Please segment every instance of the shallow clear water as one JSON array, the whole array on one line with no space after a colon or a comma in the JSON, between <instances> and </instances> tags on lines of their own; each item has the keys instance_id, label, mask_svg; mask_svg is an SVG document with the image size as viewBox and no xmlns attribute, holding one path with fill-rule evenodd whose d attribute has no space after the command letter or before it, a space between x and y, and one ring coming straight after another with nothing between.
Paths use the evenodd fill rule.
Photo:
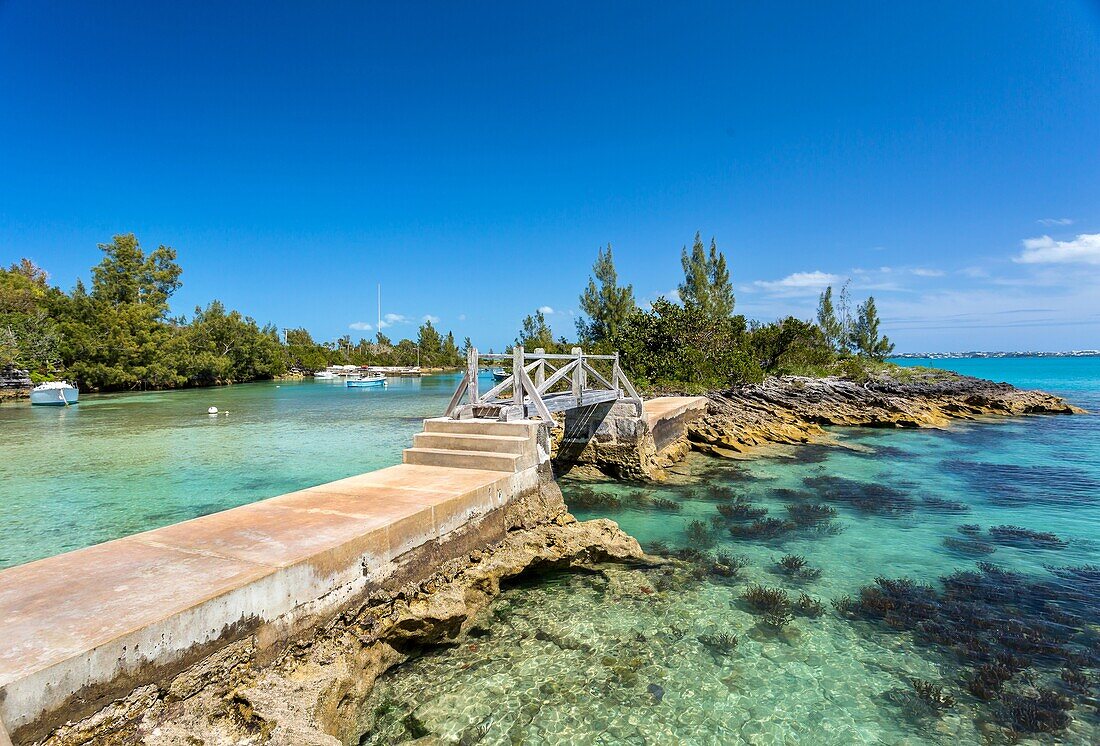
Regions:
<instances>
[{"instance_id":1,"label":"shallow clear water","mask_svg":"<svg viewBox=\"0 0 1100 746\"><path fill-rule=\"evenodd\" d=\"M4 505L0 517L0 568L10 566L401 462L401 450L409 446L423 419L441 414L458 381L450 374L418 378L390 378L387 389L347 389L341 382L285 381L177 391L81 396L79 404L70 408L32 407L27 403L0 404L0 479ZM205 412L212 405L229 414L212 417Z\"/></svg>"},{"instance_id":2,"label":"shallow clear water","mask_svg":"<svg viewBox=\"0 0 1100 746\"><path fill-rule=\"evenodd\" d=\"M1019 697L1035 697L1039 687L1074 697L1068 726L1055 736L1023 733L1022 742L1100 743L1096 680L1100 641L1100 584L1085 577L1061 577L1048 568L1100 564L1100 417L1089 415L961 424L946 431L839 430L849 448L801 448L793 458L732 462L696 456L680 468L677 483L657 489L565 482L562 488L579 518L611 517L653 551L691 546L743 556L746 565L736 578L708 577L671 584L660 572L611 568L603 575L559 575L535 579L507 591L492 607L486 635L455 648L433 651L383 677L365 714L375 724L365 743L391 743L427 731L452 741L494 743L1009 743L1007 724L1023 731ZM942 579L957 570L975 571L980 560L1024 575L976 574L997 591L987 598L954 580L955 595L918 626L904 614L890 622L833 609L828 602L858 594L878 576L923 582L948 599ZM946 625L953 635L969 634L971 621L972 613L982 641L1024 618L1064 644L1053 652L1028 653L1027 663L991 701L979 700L964 683L979 663L965 640L952 649L930 632ZM1100 358L1079 359L935 361L942 367L1064 394L1078 405L1100 412ZM714 488L724 488L772 517L786 518L789 506L822 503L836 510L831 531L791 530L776 538L734 538L728 528L747 525L720 517ZM798 615L778 633L741 596L753 582L820 599L826 608L816 619ZM956 703L942 709L929 706L914 693L913 678L939 683ZM780 572L776 563L784 554L802 555L821 577L798 579ZM1062 540L1023 541L988 529L1007 524L1055 534ZM1092 679L1090 692L1074 693L1062 678L1063 669ZM707 635L737 635L737 647L723 650ZM990 654L1023 657L1019 640ZM958 531L977 523L977 536Z\"/></svg>"}]
</instances>

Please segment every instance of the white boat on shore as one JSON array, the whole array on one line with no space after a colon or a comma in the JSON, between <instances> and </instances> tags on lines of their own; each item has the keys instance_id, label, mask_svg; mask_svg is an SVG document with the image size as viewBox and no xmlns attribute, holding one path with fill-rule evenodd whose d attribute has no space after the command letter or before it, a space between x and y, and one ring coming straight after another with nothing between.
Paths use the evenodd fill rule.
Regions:
<instances>
[{"instance_id":1,"label":"white boat on shore","mask_svg":"<svg viewBox=\"0 0 1100 746\"><path fill-rule=\"evenodd\" d=\"M66 406L78 403L79 391L77 387L65 381L55 381L41 384L33 388L30 395L31 405L56 406Z\"/></svg>"}]
</instances>

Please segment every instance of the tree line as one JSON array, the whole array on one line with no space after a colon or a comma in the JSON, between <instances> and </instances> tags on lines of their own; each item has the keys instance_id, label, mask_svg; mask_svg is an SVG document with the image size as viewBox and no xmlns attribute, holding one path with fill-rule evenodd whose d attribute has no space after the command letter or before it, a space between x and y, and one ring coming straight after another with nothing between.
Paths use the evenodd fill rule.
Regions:
<instances>
[{"instance_id":1,"label":"tree line","mask_svg":"<svg viewBox=\"0 0 1100 746\"><path fill-rule=\"evenodd\" d=\"M269 379L292 370L311 372L336 364L383 365L415 365L418 358L424 367L449 367L461 365L464 355L451 332L442 336L429 320L420 327L417 340L404 339L394 342L380 331L373 340L354 343L347 336L334 342L316 343L305 329L287 330L284 340L272 324L263 325L216 300L195 309L192 318L170 316L169 300L182 285L176 250L162 245L146 253L133 234L116 235L110 244L100 244L103 260L91 270L90 287L79 279L69 293L50 285L47 273L27 259L0 270L0 367L28 369L35 381L66 377L86 389L105 391L173 388Z\"/></svg>"},{"instance_id":2,"label":"tree line","mask_svg":"<svg viewBox=\"0 0 1100 746\"><path fill-rule=\"evenodd\" d=\"M859 378L881 365L895 347L880 331L880 321L873 296L869 297L852 312L848 284L842 287L835 305L831 285L820 294L816 320L804 320L791 316L764 324L734 313L735 296L725 256L712 238L708 248L697 232L690 250L685 245L681 252L683 278L678 287L679 304L661 296L646 309L636 303L632 285L620 285L610 245L599 249L590 279L579 298L583 315L576 322L578 344L595 353L619 352L623 368L637 384L656 389L701 390L763 380L766 375L797 374L820 376L830 374ZM555 340L544 314L540 311L525 318L515 344L529 348L542 347L550 351L566 351L572 344L562 337Z\"/></svg>"}]
</instances>

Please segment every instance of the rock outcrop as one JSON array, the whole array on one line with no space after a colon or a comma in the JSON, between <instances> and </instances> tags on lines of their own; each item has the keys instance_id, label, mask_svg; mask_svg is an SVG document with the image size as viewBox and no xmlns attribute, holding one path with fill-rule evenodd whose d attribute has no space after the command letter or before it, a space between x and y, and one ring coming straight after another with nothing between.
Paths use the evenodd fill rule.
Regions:
<instances>
[{"instance_id":1,"label":"rock outcrop","mask_svg":"<svg viewBox=\"0 0 1100 746\"><path fill-rule=\"evenodd\" d=\"M309 635L271 648L253 637L229 645L163 684L142 687L86 719L60 727L41 742L50 746L74 746L78 744L257 744L291 746L332 746L357 742L364 729L363 707L378 676L429 646L457 643L480 624L479 615L499 593L502 581L529 571L557 568L594 568L605 562L644 564L658 561L646 558L637 542L606 519L578 522L567 512L560 492L552 482L542 488L537 498L513 507L509 523L514 527L498 542L443 563L433 574L412 578L399 587L384 588Z\"/></svg>"},{"instance_id":2,"label":"rock outcrop","mask_svg":"<svg viewBox=\"0 0 1100 746\"><path fill-rule=\"evenodd\" d=\"M29 396L32 386L28 371L8 366L0 368L0 402L25 398Z\"/></svg>"},{"instance_id":3,"label":"rock outcrop","mask_svg":"<svg viewBox=\"0 0 1100 746\"><path fill-rule=\"evenodd\" d=\"M1083 412L1059 397L1039 391L1021 390L1007 384L940 372L923 376L913 375L904 380L881 378L861 383L835 377L819 378L788 376L767 378L762 384L742 386L710 393L707 415L689 426L689 437L695 449L712 455L736 456L766 445L829 442L825 426L850 426L896 428L945 427L953 420L1038 414L1070 414Z\"/></svg>"}]
</instances>

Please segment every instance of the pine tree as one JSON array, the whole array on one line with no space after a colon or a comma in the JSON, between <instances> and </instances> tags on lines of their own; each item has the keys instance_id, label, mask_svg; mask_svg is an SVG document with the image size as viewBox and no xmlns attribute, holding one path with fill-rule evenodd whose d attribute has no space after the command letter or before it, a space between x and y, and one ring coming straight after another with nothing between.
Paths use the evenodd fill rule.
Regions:
<instances>
[{"instance_id":1,"label":"pine tree","mask_svg":"<svg viewBox=\"0 0 1100 746\"><path fill-rule=\"evenodd\" d=\"M529 315L524 318L520 334L515 341L515 346L522 346L528 350L543 348L549 352L556 348L552 333L542 310L537 310L534 315Z\"/></svg>"},{"instance_id":2,"label":"pine tree","mask_svg":"<svg viewBox=\"0 0 1100 746\"><path fill-rule=\"evenodd\" d=\"M685 277L678 289L681 300L686 308L699 310L708 318L729 318L733 312L735 299L725 257L717 248L716 241L712 238L709 253L704 249L701 234L697 232L691 253L684 246L681 261Z\"/></svg>"},{"instance_id":3,"label":"pine tree","mask_svg":"<svg viewBox=\"0 0 1100 746\"><path fill-rule=\"evenodd\" d=\"M828 286L820 295L817 313L817 322L829 346L835 351L840 352L844 346L843 327L836 314L832 300L832 287Z\"/></svg>"},{"instance_id":4,"label":"pine tree","mask_svg":"<svg viewBox=\"0 0 1100 746\"><path fill-rule=\"evenodd\" d=\"M849 290L850 282L849 278L843 285L839 294L837 308L838 315L837 315L840 331L839 346L841 352L849 351L852 346L851 344L853 325L851 314L851 303Z\"/></svg>"},{"instance_id":5,"label":"pine tree","mask_svg":"<svg viewBox=\"0 0 1100 746\"><path fill-rule=\"evenodd\" d=\"M724 254L717 249L716 240L712 237L709 253L708 264L708 272L710 283L711 314L716 318L727 318L733 314L735 299Z\"/></svg>"},{"instance_id":6,"label":"pine tree","mask_svg":"<svg viewBox=\"0 0 1100 746\"><path fill-rule=\"evenodd\" d=\"M697 231L690 256L686 247L683 247L681 260L684 273L684 280L678 288L680 299L686 308L697 308L707 311L710 307L710 271L703 243L701 239L701 234Z\"/></svg>"},{"instance_id":7,"label":"pine tree","mask_svg":"<svg viewBox=\"0 0 1100 746\"><path fill-rule=\"evenodd\" d=\"M440 361L442 340L438 332L434 327L431 320L427 319L419 329L417 346L419 347L421 358L429 366Z\"/></svg>"},{"instance_id":8,"label":"pine tree","mask_svg":"<svg viewBox=\"0 0 1100 746\"><path fill-rule=\"evenodd\" d=\"M886 336L879 336L880 321L877 314L877 310L873 295L858 307L857 318L853 326L851 339L853 347L861 354L876 360L882 360L893 351L894 346Z\"/></svg>"},{"instance_id":9,"label":"pine tree","mask_svg":"<svg viewBox=\"0 0 1100 746\"><path fill-rule=\"evenodd\" d=\"M613 260L611 243L605 249L599 249L597 259L593 266L593 275L580 299L580 306L589 319L581 318L577 320L578 334L583 342L590 344L597 344L606 340L616 333L636 307L632 286L618 287L617 274Z\"/></svg>"}]
</instances>

